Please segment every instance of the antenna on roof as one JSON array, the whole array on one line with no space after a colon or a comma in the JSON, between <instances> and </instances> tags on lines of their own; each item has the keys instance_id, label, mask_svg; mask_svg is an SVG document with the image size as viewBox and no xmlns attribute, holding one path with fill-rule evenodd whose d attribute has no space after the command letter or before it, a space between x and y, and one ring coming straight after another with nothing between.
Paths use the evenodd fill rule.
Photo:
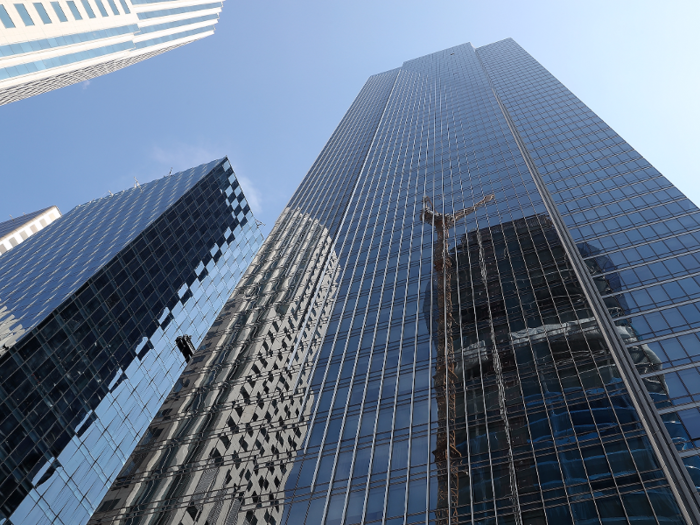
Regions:
<instances>
[{"instance_id":1,"label":"antenna on roof","mask_svg":"<svg viewBox=\"0 0 700 525\"><path fill-rule=\"evenodd\" d=\"M108 192L110 196L113 196L113 194L108 188Z\"/></svg>"},{"instance_id":2,"label":"antenna on roof","mask_svg":"<svg viewBox=\"0 0 700 525\"><path fill-rule=\"evenodd\" d=\"M172 173L173 168L171 167L168 175L169 177Z\"/></svg>"},{"instance_id":3,"label":"antenna on roof","mask_svg":"<svg viewBox=\"0 0 700 525\"><path fill-rule=\"evenodd\" d=\"M135 183L135 184L134 188L138 187L141 191L143 191L140 184L136 178L137 177L134 177Z\"/></svg>"}]
</instances>

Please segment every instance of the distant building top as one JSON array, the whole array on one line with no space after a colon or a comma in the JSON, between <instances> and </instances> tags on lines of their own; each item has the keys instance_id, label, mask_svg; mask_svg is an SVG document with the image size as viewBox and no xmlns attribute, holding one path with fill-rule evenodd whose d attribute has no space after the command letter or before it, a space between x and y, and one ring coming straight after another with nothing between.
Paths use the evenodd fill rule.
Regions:
<instances>
[{"instance_id":1,"label":"distant building top","mask_svg":"<svg viewBox=\"0 0 700 525\"><path fill-rule=\"evenodd\" d=\"M0 3L0 105L5 104L102 75L122 68L164 52L213 34L222 6L222 1L197 0L60 0L56 1Z\"/></svg>"},{"instance_id":2,"label":"distant building top","mask_svg":"<svg viewBox=\"0 0 700 525\"><path fill-rule=\"evenodd\" d=\"M0 255L21 243L40 230L44 228L61 216L60 210L55 206L51 206L34 212L10 219L10 220L0 223Z\"/></svg>"},{"instance_id":3,"label":"distant building top","mask_svg":"<svg viewBox=\"0 0 700 525\"><path fill-rule=\"evenodd\" d=\"M42 320L45 315L57 306L114 256L200 180L225 159L220 159L115 194L80 205L15 249L0 258L0 307L5 307L28 330Z\"/></svg>"}]
</instances>

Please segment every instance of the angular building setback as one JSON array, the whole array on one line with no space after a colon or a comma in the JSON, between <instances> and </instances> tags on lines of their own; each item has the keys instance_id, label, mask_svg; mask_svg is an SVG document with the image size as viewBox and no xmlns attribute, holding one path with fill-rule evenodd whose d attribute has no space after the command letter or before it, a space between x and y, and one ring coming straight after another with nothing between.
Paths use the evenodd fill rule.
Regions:
<instances>
[{"instance_id":1,"label":"angular building setback","mask_svg":"<svg viewBox=\"0 0 700 525\"><path fill-rule=\"evenodd\" d=\"M93 524L325 525L448 523L536 525L700 523L698 502L700 438L700 212L689 200L516 43L511 38L476 49L468 43L404 63L402 67L370 77L298 189L200 347L89 523Z\"/></svg>"},{"instance_id":2,"label":"angular building setback","mask_svg":"<svg viewBox=\"0 0 700 525\"><path fill-rule=\"evenodd\" d=\"M213 34L223 4L222 0L96 0L54 0L12 2L1 0L0 5L0 105L9 103L111 72Z\"/></svg>"},{"instance_id":3,"label":"angular building setback","mask_svg":"<svg viewBox=\"0 0 700 525\"><path fill-rule=\"evenodd\" d=\"M24 241L30 236L36 233L61 216L60 210L55 206L46 208L0 223L0 255L6 252Z\"/></svg>"},{"instance_id":4,"label":"angular building setback","mask_svg":"<svg viewBox=\"0 0 700 525\"><path fill-rule=\"evenodd\" d=\"M187 342L198 346L261 244L262 236L226 157L80 206L1 257L0 273L0 523L76 525L87 522L180 375L189 356Z\"/></svg>"}]
</instances>

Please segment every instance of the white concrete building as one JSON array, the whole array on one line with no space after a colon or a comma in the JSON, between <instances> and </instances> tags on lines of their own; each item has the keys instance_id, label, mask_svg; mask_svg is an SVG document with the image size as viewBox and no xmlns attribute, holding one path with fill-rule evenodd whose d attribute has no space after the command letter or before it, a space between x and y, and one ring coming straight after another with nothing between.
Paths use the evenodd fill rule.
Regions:
<instances>
[{"instance_id":1,"label":"white concrete building","mask_svg":"<svg viewBox=\"0 0 700 525\"><path fill-rule=\"evenodd\" d=\"M222 0L0 0L0 105L5 104L102 75L213 34L222 6Z\"/></svg>"},{"instance_id":2,"label":"white concrete building","mask_svg":"<svg viewBox=\"0 0 700 525\"><path fill-rule=\"evenodd\" d=\"M17 217L4 222L0 223L0 255L4 253L25 240L30 236L42 229L55 220L61 217L61 211L55 206L50 207Z\"/></svg>"}]
</instances>

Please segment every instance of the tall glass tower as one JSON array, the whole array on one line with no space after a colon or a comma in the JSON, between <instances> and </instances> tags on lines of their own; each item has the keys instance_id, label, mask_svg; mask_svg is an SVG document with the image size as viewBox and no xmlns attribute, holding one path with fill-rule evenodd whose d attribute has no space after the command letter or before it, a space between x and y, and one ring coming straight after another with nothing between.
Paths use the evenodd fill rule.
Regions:
<instances>
[{"instance_id":1,"label":"tall glass tower","mask_svg":"<svg viewBox=\"0 0 700 525\"><path fill-rule=\"evenodd\" d=\"M292 199L197 352L202 360L189 364L90 523L286 525L427 524L699 524L700 382L700 216L698 209L601 120L511 39L478 48L466 44L403 63L403 67L370 77Z\"/></svg>"},{"instance_id":2,"label":"tall glass tower","mask_svg":"<svg viewBox=\"0 0 700 525\"><path fill-rule=\"evenodd\" d=\"M87 522L180 375L192 353L191 345L199 345L263 240L228 160L224 158L78 206L3 255L0 263L0 524L36 524L79 525Z\"/></svg>"}]
</instances>

